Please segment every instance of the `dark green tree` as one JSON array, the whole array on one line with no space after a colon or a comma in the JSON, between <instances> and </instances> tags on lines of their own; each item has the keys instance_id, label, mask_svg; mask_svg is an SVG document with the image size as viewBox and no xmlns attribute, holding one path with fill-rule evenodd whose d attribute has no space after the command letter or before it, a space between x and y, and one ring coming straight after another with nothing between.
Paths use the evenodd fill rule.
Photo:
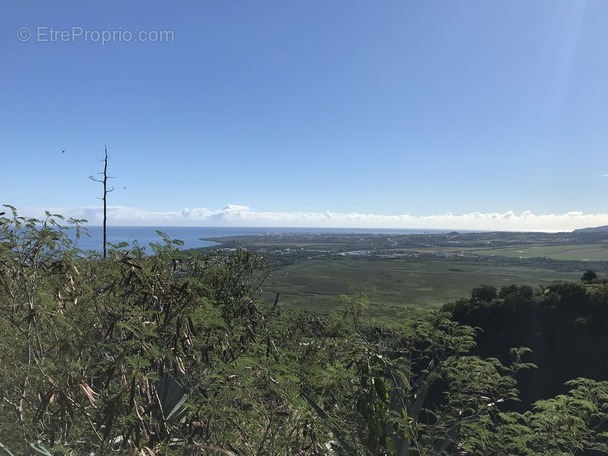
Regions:
<instances>
[{"instance_id":1,"label":"dark green tree","mask_svg":"<svg viewBox=\"0 0 608 456\"><path fill-rule=\"evenodd\" d=\"M497 290L494 286L488 285L481 285L475 288L471 292L471 296L472 300L479 302L489 303L496 299L498 295Z\"/></svg>"},{"instance_id":2,"label":"dark green tree","mask_svg":"<svg viewBox=\"0 0 608 456\"><path fill-rule=\"evenodd\" d=\"M588 270L582 275L581 279L583 282L590 283L597 279L597 274L592 270Z\"/></svg>"}]
</instances>

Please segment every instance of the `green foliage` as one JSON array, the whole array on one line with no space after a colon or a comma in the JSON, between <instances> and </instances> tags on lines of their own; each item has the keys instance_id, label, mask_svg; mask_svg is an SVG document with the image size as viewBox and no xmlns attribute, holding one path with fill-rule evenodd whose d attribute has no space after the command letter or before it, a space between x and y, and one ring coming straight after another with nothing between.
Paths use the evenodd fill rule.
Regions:
<instances>
[{"instance_id":1,"label":"green foliage","mask_svg":"<svg viewBox=\"0 0 608 456\"><path fill-rule=\"evenodd\" d=\"M73 249L69 238L53 215L42 221L19 217L14 210L12 219L2 219L0 324L2 331L2 414L12 419L2 426L2 439L13 447L27 441L42 440L54 448L102 454L118 449L163 447L179 439L183 446L207 430L201 423L231 416L215 406L213 399L227 393L226 378L251 377L248 366L241 366L236 362L255 347L264 330L263 316L253 298L258 286L256 274L263 263L259 257L240 251L226 257L190 258L188 267L193 272L179 276L172 266L180 243L161 234L162 243L153 246L156 255L146 258L139 249L130 250L124 245L116 246L105 261L95 259ZM235 368L243 370L246 374L231 372Z\"/></svg>"},{"instance_id":2,"label":"green foliage","mask_svg":"<svg viewBox=\"0 0 608 456\"><path fill-rule=\"evenodd\" d=\"M608 338L605 328L608 323L608 289L604 283L598 282L588 285L574 281L552 283L548 287L532 289L526 286L508 285L501 288L497 297L489 302L482 302L474 297L444 307L458 323L480 328L474 353L482 357L495 356L503 362L508 362L510 347L525 346L532 349L530 360L539 365L540 369L524 373L518 378L522 404L514 406L516 410L522 411L531 406L535 401L567 392L564 383L570 379L580 377L608 379L608 360L605 355Z\"/></svg>"},{"instance_id":3,"label":"green foliage","mask_svg":"<svg viewBox=\"0 0 608 456\"><path fill-rule=\"evenodd\" d=\"M532 433L529 444L536 448L542 449L547 454L573 454L585 450L594 450L605 454L608 450L608 437L605 424L608 420L608 381L600 382L588 379L580 378L567 382L571 393L553 398L536 402L533 411L526 414L526 418Z\"/></svg>"},{"instance_id":4,"label":"green foliage","mask_svg":"<svg viewBox=\"0 0 608 456\"><path fill-rule=\"evenodd\" d=\"M569 393L535 403L533 410L520 414L514 412L500 413L489 419L482 420L470 429L464 431L470 436L464 440L460 448L464 454L477 454L564 455L586 454L590 451L594 454L605 454L608 450L608 438L605 427L607 417L608 382L599 382L592 380L578 378L567 383L571 388Z\"/></svg>"}]
</instances>

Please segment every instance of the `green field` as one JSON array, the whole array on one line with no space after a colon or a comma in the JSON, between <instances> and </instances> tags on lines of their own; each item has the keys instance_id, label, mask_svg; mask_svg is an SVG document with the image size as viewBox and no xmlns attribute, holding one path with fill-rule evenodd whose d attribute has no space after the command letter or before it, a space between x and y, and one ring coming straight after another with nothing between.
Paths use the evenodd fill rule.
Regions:
<instances>
[{"instance_id":1,"label":"green field","mask_svg":"<svg viewBox=\"0 0 608 456\"><path fill-rule=\"evenodd\" d=\"M330 256L305 260L281 268L272 273L264 284L264 299L270 303L279 292L281 307L296 307L322 313L328 312L336 306L339 296L345 294L354 295L362 285L369 284L374 290L366 292L370 300L370 314L375 315L389 315L409 305L420 306L438 306L470 295L471 289L482 284L489 284L498 287L512 283L536 286L548 284L556 280L579 280L581 272L561 272L534 267L502 265L492 265L487 262L468 258L422 259L417 258L399 259L358 258Z\"/></svg>"},{"instance_id":2,"label":"green field","mask_svg":"<svg viewBox=\"0 0 608 456\"><path fill-rule=\"evenodd\" d=\"M488 256L502 256L512 258L539 258L539 257L565 261L608 261L608 245L604 244L589 244L587 245L543 245L523 246L512 248L503 248L487 249L471 250L471 253Z\"/></svg>"}]
</instances>

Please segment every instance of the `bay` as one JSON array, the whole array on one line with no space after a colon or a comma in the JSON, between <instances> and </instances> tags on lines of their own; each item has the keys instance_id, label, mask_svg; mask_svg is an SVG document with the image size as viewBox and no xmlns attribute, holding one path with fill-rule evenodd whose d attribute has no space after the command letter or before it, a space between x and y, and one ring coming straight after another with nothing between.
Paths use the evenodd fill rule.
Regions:
<instances>
[{"instance_id":1,"label":"bay","mask_svg":"<svg viewBox=\"0 0 608 456\"><path fill-rule=\"evenodd\" d=\"M109 243L114 244L125 242L132 244L136 241L139 246L149 248L150 242L162 243L162 239L156 232L161 231L171 239L178 239L184 242L183 249L191 249L205 247L211 247L218 244L209 239L223 237L247 235L251 236L274 234L407 234L444 233L449 230L390 229L366 228L305 228L283 227L185 227L167 226L163 227L137 226L109 226L107 230L107 239ZM102 251L103 230L102 226L86 226L86 234L77 240L76 246L83 250ZM74 238L74 229L69 229L69 235Z\"/></svg>"}]
</instances>

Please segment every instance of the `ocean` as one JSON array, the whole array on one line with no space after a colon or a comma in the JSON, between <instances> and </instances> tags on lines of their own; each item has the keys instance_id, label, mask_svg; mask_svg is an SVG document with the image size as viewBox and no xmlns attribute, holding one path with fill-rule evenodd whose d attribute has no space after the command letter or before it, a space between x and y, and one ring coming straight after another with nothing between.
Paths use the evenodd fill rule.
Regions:
<instances>
[{"instance_id":1,"label":"ocean","mask_svg":"<svg viewBox=\"0 0 608 456\"><path fill-rule=\"evenodd\" d=\"M387 229L335 228L249 227L150 227L108 226L107 231L107 239L109 243L116 244L123 242L131 244L136 241L140 247L148 247L150 242L162 242L156 231L161 230L171 239L178 239L184 242L183 249L188 249L213 246L217 244L207 239L212 238L232 236L299 233L308 234L409 234L442 233L448 232L448 230ZM89 250L102 251L103 230L101 226L86 226L88 236L84 235L77 242L76 246L83 250ZM74 237L74 230L70 230L70 235Z\"/></svg>"}]
</instances>

